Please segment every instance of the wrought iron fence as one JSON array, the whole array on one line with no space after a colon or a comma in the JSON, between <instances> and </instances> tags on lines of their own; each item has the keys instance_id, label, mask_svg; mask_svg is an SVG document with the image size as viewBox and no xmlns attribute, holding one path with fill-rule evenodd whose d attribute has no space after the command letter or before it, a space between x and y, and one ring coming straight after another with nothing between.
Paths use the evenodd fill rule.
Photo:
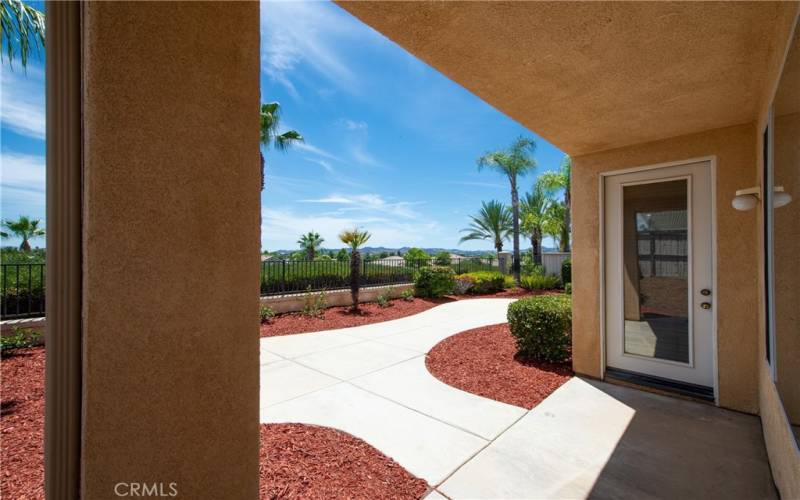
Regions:
<instances>
[{"instance_id":1,"label":"wrought iron fence","mask_svg":"<svg viewBox=\"0 0 800 500\"><path fill-rule=\"evenodd\" d=\"M350 269L350 261L326 260L270 260L262 262L261 273L261 293L264 296L328 290L349 289ZM404 284L413 282L415 273L423 267L431 265L448 265L458 274L469 272L488 270L499 271L497 259L477 258L465 258L445 260L429 259L405 259L396 257L373 260L362 260L360 272L360 286L376 286L396 284Z\"/></svg>"},{"instance_id":2,"label":"wrought iron fence","mask_svg":"<svg viewBox=\"0 0 800 500\"><path fill-rule=\"evenodd\" d=\"M45 316L45 263L17 263L15 264L0 264L0 284L2 288L0 298L0 318L5 319L10 319Z\"/></svg>"}]
</instances>

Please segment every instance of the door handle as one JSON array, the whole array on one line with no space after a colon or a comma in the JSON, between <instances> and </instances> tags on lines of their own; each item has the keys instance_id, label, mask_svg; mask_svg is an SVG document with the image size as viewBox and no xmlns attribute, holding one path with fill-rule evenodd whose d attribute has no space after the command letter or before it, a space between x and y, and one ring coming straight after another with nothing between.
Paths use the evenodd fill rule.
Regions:
<instances>
[{"instance_id":1,"label":"door handle","mask_svg":"<svg viewBox=\"0 0 800 500\"><path fill-rule=\"evenodd\" d=\"M707 289L703 288L705 289L701 289L700 293L704 296L710 296L711 294L711 290Z\"/></svg>"},{"instance_id":2,"label":"door handle","mask_svg":"<svg viewBox=\"0 0 800 500\"><path fill-rule=\"evenodd\" d=\"M711 309L712 306L710 302L702 302L700 305L702 309L707 310Z\"/></svg>"}]
</instances>

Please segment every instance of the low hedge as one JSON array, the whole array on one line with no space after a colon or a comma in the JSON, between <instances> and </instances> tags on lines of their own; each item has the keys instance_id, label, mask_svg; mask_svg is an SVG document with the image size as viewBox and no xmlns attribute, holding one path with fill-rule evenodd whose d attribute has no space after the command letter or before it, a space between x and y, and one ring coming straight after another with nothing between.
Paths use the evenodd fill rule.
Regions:
<instances>
[{"instance_id":1,"label":"low hedge","mask_svg":"<svg viewBox=\"0 0 800 500\"><path fill-rule=\"evenodd\" d=\"M434 266L421 268L415 275L414 283L415 285L415 295L422 297L428 297L432 298L441 297L452 292L455 284L455 272L448 266Z\"/></svg>"},{"instance_id":2,"label":"low hedge","mask_svg":"<svg viewBox=\"0 0 800 500\"><path fill-rule=\"evenodd\" d=\"M549 295L526 298L519 300L509 305L507 316L511 332L516 340L518 353L523 356L546 362L561 362L569 358L570 352L572 320L571 315L571 297L563 295Z\"/></svg>"},{"instance_id":3,"label":"low hedge","mask_svg":"<svg viewBox=\"0 0 800 500\"><path fill-rule=\"evenodd\" d=\"M550 276L531 275L521 277L521 287L527 290L550 290L558 288L559 284L559 278L556 276Z\"/></svg>"},{"instance_id":4,"label":"low hedge","mask_svg":"<svg viewBox=\"0 0 800 500\"><path fill-rule=\"evenodd\" d=\"M505 277L501 272L483 271L466 273L456 276L457 289L463 288L462 283L468 283L469 285L465 292L472 294L485 294L496 293L504 289L505 281Z\"/></svg>"}]
</instances>

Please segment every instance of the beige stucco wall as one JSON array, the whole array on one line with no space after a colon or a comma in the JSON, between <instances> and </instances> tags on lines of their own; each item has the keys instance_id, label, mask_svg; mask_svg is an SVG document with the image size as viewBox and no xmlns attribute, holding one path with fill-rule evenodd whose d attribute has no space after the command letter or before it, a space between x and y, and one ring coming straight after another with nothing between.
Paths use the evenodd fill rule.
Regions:
<instances>
[{"instance_id":1,"label":"beige stucco wall","mask_svg":"<svg viewBox=\"0 0 800 500\"><path fill-rule=\"evenodd\" d=\"M717 274L716 300L719 386L719 401L721 406L754 413L758 410L758 375L756 363L758 319L753 310L759 298L756 247L741 243L756 240L756 217L754 212L737 212L729 203L736 189L756 185L755 124L746 124L573 158L573 316L573 365L577 372L601 378L600 299L599 287L600 267L600 194L599 173L616 170L714 155L717 160L716 190Z\"/></svg>"},{"instance_id":2,"label":"beige stucco wall","mask_svg":"<svg viewBox=\"0 0 800 500\"><path fill-rule=\"evenodd\" d=\"M274 312L281 313L301 311L305 304L306 298L306 294L295 294L290 295L267 297L262 297L260 300L262 305L272 308ZM402 284L398 285L360 288L359 301L361 303L378 301L377 298L382 295L388 298L399 298L404 291L413 289L413 284ZM325 300L327 307L342 306L348 306L352 304L350 289L344 290L325 291ZM318 296L320 292L313 292L312 297Z\"/></svg>"},{"instance_id":3,"label":"beige stucco wall","mask_svg":"<svg viewBox=\"0 0 800 500\"><path fill-rule=\"evenodd\" d=\"M115 498L113 488L117 482L176 483L180 498L202 499L257 498L258 483L258 296L260 185L258 142L259 66L259 3L126 3L92 2L84 4L84 253L84 363L82 461L82 497L89 499Z\"/></svg>"}]
</instances>

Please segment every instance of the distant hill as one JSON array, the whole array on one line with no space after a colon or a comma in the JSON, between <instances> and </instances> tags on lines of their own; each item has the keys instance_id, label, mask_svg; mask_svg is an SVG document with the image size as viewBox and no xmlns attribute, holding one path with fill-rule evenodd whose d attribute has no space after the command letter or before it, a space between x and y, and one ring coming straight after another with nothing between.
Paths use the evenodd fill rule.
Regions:
<instances>
[{"instance_id":1,"label":"distant hill","mask_svg":"<svg viewBox=\"0 0 800 500\"><path fill-rule=\"evenodd\" d=\"M476 250L468 250L453 248L420 248L430 255L435 255L442 251L459 255L468 256L483 256L490 253L493 254L495 253L494 249ZM398 251L404 255L411 247L406 246L398 248L380 247L364 247L360 250L362 254L379 254L385 252L391 255L396 255ZM290 254L299 250L293 249L289 250L281 249L270 253L285 254ZM340 248L323 248L322 251L326 253L330 251L338 252ZM543 248L544 252L558 251L554 248ZM530 252L530 247L521 249L522 252ZM503 250L511 251L510 247Z\"/></svg>"}]
</instances>

